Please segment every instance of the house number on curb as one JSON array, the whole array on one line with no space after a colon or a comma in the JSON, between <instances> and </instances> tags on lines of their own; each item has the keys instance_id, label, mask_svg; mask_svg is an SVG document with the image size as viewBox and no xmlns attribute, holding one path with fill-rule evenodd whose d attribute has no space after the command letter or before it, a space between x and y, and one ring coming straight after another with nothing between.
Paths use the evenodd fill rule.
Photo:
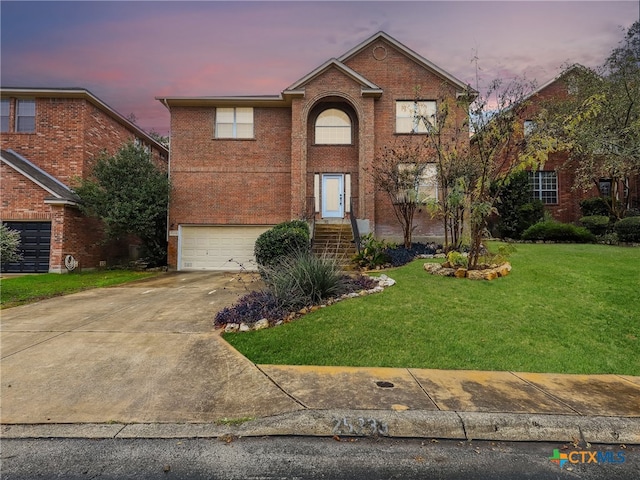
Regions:
<instances>
[{"instance_id":1,"label":"house number on curb","mask_svg":"<svg viewBox=\"0 0 640 480\"><path fill-rule=\"evenodd\" d=\"M346 435L369 436L388 436L389 432L387 424L383 422L378 422L376 419L359 417L357 418L349 418L345 417L341 419L333 419L334 427L332 433L335 435Z\"/></svg>"}]
</instances>

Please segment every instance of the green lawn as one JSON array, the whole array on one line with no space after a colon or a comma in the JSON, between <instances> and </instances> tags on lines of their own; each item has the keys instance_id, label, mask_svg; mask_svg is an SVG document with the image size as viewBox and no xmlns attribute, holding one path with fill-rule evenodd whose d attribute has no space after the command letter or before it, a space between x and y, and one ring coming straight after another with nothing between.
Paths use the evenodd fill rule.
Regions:
<instances>
[{"instance_id":1,"label":"green lawn","mask_svg":"<svg viewBox=\"0 0 640 480\"><path fill-rule=\"evenodd\" d=\"M137 272L125 270L111 270L107 271L101 271L79 272L67 274L48 274L28 275L10 278L3 278L0 282L0 305L5 308L92 288L103 287L125 283L155 275L156 273Z\"/></svg>"},{"instance_id":2,"label":"green lawn","mask_svg":"<svg viewBox=\"0 0 640 480\"><path fill-rule=\"evenodd\" d=\"M225 335L226 340L255 363L272 364L365 366L573 373L611 373L640 375L640 249L594 245L554 244L521 244L510 258L513 268L511 275L490 282L432 276L423 271L424 259L385 273L398 282L380 294L344 301L282 326L255 332Z\"/></svg>"}]
</instances>

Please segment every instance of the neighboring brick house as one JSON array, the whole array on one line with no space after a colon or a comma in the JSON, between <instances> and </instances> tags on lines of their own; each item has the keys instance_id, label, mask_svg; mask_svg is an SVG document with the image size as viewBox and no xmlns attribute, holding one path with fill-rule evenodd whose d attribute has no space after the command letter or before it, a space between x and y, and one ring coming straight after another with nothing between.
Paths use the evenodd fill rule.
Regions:
<instances>
[{"instance_id":1,"label":"neighboring brick house","mask_svg":"<svg viewBox=\"0 0 640 480\"><path fill-rule=\"evenodd\" d=\"M420 115L436 113L436 100L445 88L453 96L468 92L468 86L383 32L379 32L338 58L331 59L285 89L280 95L244 97L168 97L158 98L171 112L170 176L172 184L169 217L169 266L180 270L199 269L226 270L250 266L255 240L260 233L283 221L300 218L316 222L348 222L355 217L361 230L389 240L402 240L402 233L387 197L374 186L371 172L376 156L384 146L413 134L425 141L424 130L416 122ZM420 240L442 235L441 221L431 219L423 208L416 216L414 238ZM456 141L468 142L468 134L463 133ZM461 107L455 114L464 117L468 112Z\"/></svg>"},{"instance_id":2,"label":"neighboring brick house","mask_svg":"<svg viewBox=\"0 0 640 480\"><path fill-rule=\"evenodd\" d=\"M165 166L168 160L168 150L142 130L126 119L85 89L1 88L0 218L12 228L21 231L24 261L2 266L5 272L66 272L65 259L69 254L76 260L80 269L94 268L117 257L128 255L128 245L102 245L100 222L82 215L78 208L79 199L72 190L75 179L89 176L94 160L103 152L114 154L125 142L141 142L151 150L154 160Z\"/></svg>"},{"instance_id":3,"label":"neighboring brick house","mask_svg":"<svg viewBox=\"0 0 640 480\"><path fill-rule=\"evenodd\" d=\"M594 179L593 187L585 191L575 187L575 164L568 160L568 152L556 152L548 155L548 160L537 170L529 173L534 196L545 204L545 208L556 220L567 223L576 223L582 216L580 202L585 199L600 196L610 195L612 191L610 178ZM566 99L570 92L572 75L582 75L585 68L577 64L563 71L560 75L536 89L526 100L530 104L523 120L525 136L529 127L528 123L533 121L541 106L551 102ZM640 180L637 176L632 178L629 186L630 190L631 206L638 208Z\"/></svg>"}]
</instances>

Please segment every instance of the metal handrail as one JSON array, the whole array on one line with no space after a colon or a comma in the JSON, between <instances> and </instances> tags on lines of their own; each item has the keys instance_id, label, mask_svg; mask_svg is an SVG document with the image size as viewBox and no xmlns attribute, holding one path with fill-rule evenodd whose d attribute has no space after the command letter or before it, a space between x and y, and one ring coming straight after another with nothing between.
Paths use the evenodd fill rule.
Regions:
<instances>
[{"instance_id":1,"label":"metal handrail","mask_svg":"<svg viewBox=\"0 0 640 480\"><path fill-rule=\"evenodd\" d=\"M360 252L360 236L356 216L354 213L353 204L353 199L350 198L350 219L353 237L353 240L355 244L358 255Z\"/></svg>"}]
</instances>

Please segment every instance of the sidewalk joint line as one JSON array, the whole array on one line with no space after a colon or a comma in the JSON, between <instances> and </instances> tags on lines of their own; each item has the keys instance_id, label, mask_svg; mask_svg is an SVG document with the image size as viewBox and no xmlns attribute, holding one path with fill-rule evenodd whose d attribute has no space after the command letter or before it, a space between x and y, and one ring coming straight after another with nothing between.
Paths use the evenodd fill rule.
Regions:
<instances>
[{"instance_id":1,"label":"sidewalk joint line","mask_svg":"<svg viewBox=\"0 0 640 480\"><path fill-rule=\"evenodd\" d=\"M119 437L120 433L122 433L122 431L130 424L122 424L122 427L114 434L112 438L114 439Z\"/></svg>"},{"instance_id":2,"label":"sidewalk joint line","mask_svg":"<svg viewBox=\"0 0 640 480\"><path fill-rule=\"evenodd\" d=\"M256 364L252 364L281 391L295 402L301 406L306 410L310 410L310 408L285 390L272 378L258 365Z\"/></svg>"},{"instance_id":3,"label":"sidewalk joint line","mask_svg":"<svg viewBox=\"0 0 640 480\"><path fill-rule=\"evenodd\" d=\"M12 356L25 351L29 349L47 342L65 334L69 333L69 331L63 331L53 336L36 343L26 346L26 347L7 355L0 358L0 360L3 360L8 358ZM46 333L48 332L43 332Z\"/></svg>"},{"instance_id":4,"label":"sidewalk joint line","mask_svg":"<svg viewBox=\"0 0 640 480\"><path fill-rule=\"evenodd\" d=\"M513 375L517 378L541 392L545 395L557 402L565 406L580 416L585 416L581 412L574 408L570 405L560 398L550 393L516 374L515 372L508 372Z\"/></svg>"},{"instance_id":5,"label":"sidewalk joint line","mask_svg":"<svg viewBox=\"0 0 640 480\"><path fill-rule=\"evenodd\" d=\"M406 369L409 374L414 380L418 385L419 387L425 394L438 410L439 411L443 411L440 407L434 400L427 391L413 374L410 368Z\"/></svg>"}]
</instances>

